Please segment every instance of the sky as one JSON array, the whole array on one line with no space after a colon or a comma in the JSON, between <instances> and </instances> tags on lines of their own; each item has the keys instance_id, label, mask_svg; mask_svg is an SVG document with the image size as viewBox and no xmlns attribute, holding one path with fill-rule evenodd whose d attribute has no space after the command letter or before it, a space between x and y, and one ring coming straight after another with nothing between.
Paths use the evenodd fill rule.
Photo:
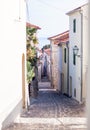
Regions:
<instances>
[{"instance_id":1,"label":"sky","mask_svg":"<svg viewBox=\"0 0 90 130\"><path fill-rule=\"evenodd\" d=\"M26 17L27 22L29 22L38 26L42 29L40 30L38 30L37 35L39 42L39 47L41 48L45 45L50 43L50 42L47 38L61 33L65 31L69 30L69 17L66 13L84 4L88 2L88 0L27 0L27 4L26 13L27 19Z\"/></svg>"}]
</instances>

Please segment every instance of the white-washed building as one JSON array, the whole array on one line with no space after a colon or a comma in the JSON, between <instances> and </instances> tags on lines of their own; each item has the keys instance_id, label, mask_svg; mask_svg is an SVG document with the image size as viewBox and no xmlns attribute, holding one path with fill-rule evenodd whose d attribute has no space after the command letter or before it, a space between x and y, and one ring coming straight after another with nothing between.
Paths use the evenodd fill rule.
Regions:
<instances>
[{"instance_id":1,"label":"white-washed building","mask_svg":"<svg viewBox=\"0 0 90 130\"><path fill-rule=\"evenodd\" d=\"M65 31L67 32L64 32L60 34L60 38L56 39L57 40L57 44L59 48L59 63L60 77L61 91L61 93L65 94L69 96L70 96L69 93L69 77L68 79L69 75L69 31Z\"/></svg>"},{"instance_id":2,"label":"white-washed building","mask_svg":"<svg viewBox=\"0 0 90 130\"><path fill-rule=\"evenodd\" d=\"M37 56L38 60L37 64L38 66L38 81L40 82L42 77L41 76L41 70L42 72L41 67L41 63L42 65L41 61L42 49L41 51L38 47L37 49Z\"/></svg>"},{"instance_id":3,"label":"white-washed building","mask_svg":"<svg viewBox=\"0 0 90 130\"><path fill-rule=\"evenodd\" d=\"M10 0L6 1L2 1L0 5L0 16L1 20L0 25L0 35L1 33L0 42L0 130L3 126L4 127L10 123L11 122L13 122L16 117L20 112L23 106L24 108L25 106L25 87L26 79L25 72L26 74L25 63L26 45L26 3L24 0L18 1L20 0ZM24 90L23 92L22 94L22 90Z\"/></svg>"},{"instance_id":4,"label":"white-washed building","mask_svg":"<svg viewBox=\"0 0 90 130\"><path fill-rule=\"evenodd\" d=\"M39 54L38 68L38 79L40 82L44 75L45 76L46 76L50 82L51 78L51 72L50 68L51 64L50 59L50 55L51 51L50 48L46 49L42 50L44 51L40 50L38 51L40 55Z\"/></svg>"},{"instance_id":5,"label":"white-washed building","mask_svg":"<svg viewBox=\"0 0 90 130\"><path fill-rule=\"evenodd\" d=\"M69 34L69 87L71 91L72 89L72 94L71 96L78 101L81 102L85 101L86 97L86 84L87 68L87 62L88 54L87 56L88 52L87 50L88 46L88 4L86 4L73 10L67 13L68 16L69 14L69 31L70 29ZM70 91L69 93L71 94Z\"/></svg>"},{"instance_id":6,"label":"white-washed building","mask_svg":"<svg viewBox=\"0 0 90 130\"><path fill-rule=\"evenodd\" d=\"M49 48L45 49L44 50L45 54L46 52L47 64L47 77L49 80L50 82L51 80L51 67L50 69L51 65L50 57L51 53L51 49Z\"/></svg>"},{"instance_id":7,"label":"white-washed building","mask_svg":"<svg viewBox=\"0 0 90 130\"><path fill-rule=\"evenodd\" d=\"M69 90L69 84L68 80L69 72L68 73L69 68L68 70L69 64L69 31L66 31L62 33L49 38L48 39L50 40L51 44L51 76L52 86L58 91L64 94L67 94L68 96L69 92L68 94Z\"/></svg>"},{"instance_id":8,"label":"white-washed building","mask_svg":"<svg viewBox=\"0 0 90 130\"><path fill-rule=\"evenodd\" d=\"M56 43L55 38L58 38L60 36L58 35L50 37L47 39L50 40L51 52L50 58L51 62L51 68L50 66L51 70L51 83L52 87L58 91L59 93L61 89L60 86L60 72L59 68L60 64L59 59L60 61L59 55L60 51L59 53L59 48L57 44L56 45L57 41Z\"/></svg>"}]
</instances>

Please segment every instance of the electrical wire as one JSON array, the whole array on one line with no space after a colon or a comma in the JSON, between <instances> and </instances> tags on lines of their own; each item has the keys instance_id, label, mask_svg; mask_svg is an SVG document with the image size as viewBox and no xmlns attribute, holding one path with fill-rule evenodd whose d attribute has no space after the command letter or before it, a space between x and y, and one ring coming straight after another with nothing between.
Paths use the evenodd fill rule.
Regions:
<instances>
[{"instance_id":1,"label":"electrical wire","mask_svg":"<svg viewBox=\"0 0 90 130\"><path fill-rule=\"evenodd\" d=\"M37 0L39 2L42 4L43 4L54 9L55 9L60 12L62 12L64 11L59 8L46 2L47 1Z\"/></svg>"}]
</instances>

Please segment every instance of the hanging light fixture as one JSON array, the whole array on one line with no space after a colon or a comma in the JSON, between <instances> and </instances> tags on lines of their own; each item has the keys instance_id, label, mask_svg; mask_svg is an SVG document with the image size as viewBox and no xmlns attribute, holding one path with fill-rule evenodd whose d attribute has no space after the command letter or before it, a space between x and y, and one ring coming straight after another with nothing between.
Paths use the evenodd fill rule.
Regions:
<instances>
[{"instance_id":1,"label":"hanging light fixture","mask_svg":"<svg viewBox=\"0 0 90 130\"><path fill-rule=\"evenodd\" d=\"M79 49L76 44L73 48L73 53L77 56L81 56L79 55L78 55Z\"/></svg>"}]
</instances>

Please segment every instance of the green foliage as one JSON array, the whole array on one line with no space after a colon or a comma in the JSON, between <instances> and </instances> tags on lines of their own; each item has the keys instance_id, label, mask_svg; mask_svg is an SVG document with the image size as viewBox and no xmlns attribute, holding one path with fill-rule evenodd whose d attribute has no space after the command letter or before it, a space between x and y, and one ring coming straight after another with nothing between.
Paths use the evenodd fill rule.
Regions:
<instances>
[{"instance_id":1,"label":"green foliage","mask_svg":"<svg viewBox=\"0 0 90 130\"><path fill-rule=\"evenodd\" d=\"M27 60L32 59L34 56L35 58L35 52L33 48L31 46L27 45L28 46L27 49Z\"/></svg>"},{"instance_id":2,"label":"green foliage","mask_svg":"<svg viewBox=\"0 0 90 130\"><path fill-rule=\"evenodd\" d=\"M37 30L38 29L27 27L26 30L27 39L26 46L26 50L27 64L27 82L29 83L33 80L31 79L35 76L34 69L35 64L36 66L37 60L36 51L35 44L38 44L38 40L35 34ZM33 47L31 43L33 43L34 46Z\"/></svg>"},{"instance_id":3,"label":"green foliage","mask_svg":"<svg viewBox=\"0 0 90 130\"><path fill-rule=\"evenodd\" d=\"M27 81L29 84L32 80L32 79L35 75L34 71L34 67L32 67L30 62L28 60L27 63Z\"/></svg>"},{"instance_id":4,"label":"green foliage","mask_svg":"<svg viewBox=\"0 0 90 130\"><path fill-rule=\"evenodd\" d=\"M34 33L36 33L37 29L28 27L26 27L26 34L30 36L33 36Z\"/></svg>"},{"instance_id":5,"label":"green foliage","mask_svg":"<svg viewBox=\"0 0 90 130\"><path fill-rule=\"evenodd\" d=\"M33 67L36 63L37 62L36 51L35 47L28 46L30 47L27 49L27 61L31 61L30 62Z\"/></svg>"},{"instance_id":6,"label":"green foliage","mask_svg":"<svg viewBox=\"0 0 90 130\"><path fill-rule=\"evenodd\" d=\"M26 32L29 42L32 41L33 41L34 44L38 44L38 40L36 36L35 36L37 29L28 27L26 28Z\"/></svg>"}]
</instances>

